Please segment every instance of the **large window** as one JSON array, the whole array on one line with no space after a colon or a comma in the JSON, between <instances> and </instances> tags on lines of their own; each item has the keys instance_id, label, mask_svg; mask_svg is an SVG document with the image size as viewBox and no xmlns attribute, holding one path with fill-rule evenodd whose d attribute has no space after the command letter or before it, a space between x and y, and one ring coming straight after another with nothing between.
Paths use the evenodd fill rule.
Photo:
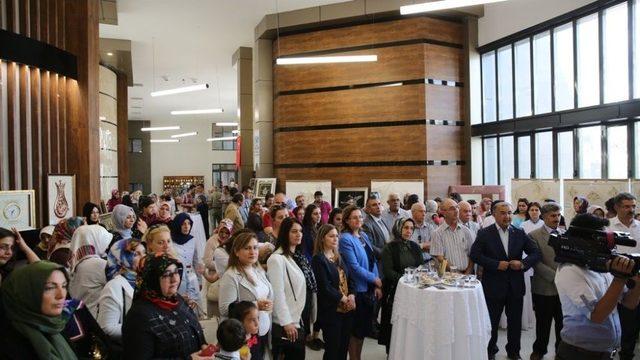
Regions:
<instances>
[{"instance_id":1,"label":"large window","mask_svg":"<svg viewBox=\"0 0 640 360\"><path fill-rule=\"evenodd\" d=\"M587 179L598 179L602 177L602 157L601 126L592 126L578 129L579 149L579 160L580 178Z\"/></svg>"},{"instance_id":2,"label":"large window","mask_svg":"<svg viewBox=\"0 0 640 360\"><path fill-rule=\"evenodd\" d=\"M236 128L232 127L220 127L214 123L212 126L212 137L215 138L227 137L227 138L236 136L232 131ZM236 140L226 140L222 141L212 141L213 150L236 150L236 144L237 144Z\"/></svg>"},{"instance_id":3,"label":"large window","mask_svg":"<svg viewBox=\"0 0 640 360\"><path fill-rule=\"evenodd\" d=\"M598 28L598 15L594 14L577 20L577 81L578 107L585 107L599 104L599 98L600 94L599 85L599 60L598 41L599 37Z\"/></svg>"},{"instance_id":4,"label":"large window","mask_svg":"<svg viewBox=\"0 0 640 360\"><path fill-rule=\"evenodd\" d=\"M531 177L531 140L530 136L522 136L518 138L517 147L518 145L518 178L523 179L527 179Z\"/></svg>"},{"instance_id":5,"label":"large window","mask_svg":"<svg viewBox=\"0 0 640 360\"><path fill-rule=\"evenodd\" d=\"M569 179L573 178L574 170L574 154L573 131L558 132L557 154L558 152L558 174L559 178L565 179Z\"/></svg>"},{"instance_id":6,"label":"large window","mask_svg":"<svg viewBox=\"0 0 640 360\"><path fill-rule=\"evenodd\" d=\"M535 140L536 178L544 179L553 178L553 137L551 131L536 133L535 136Z\"/></svg>"},{"instance_id":7,"label":"large window","mask_svg":"<svg viewBox=\"0 0 640 360\"><path fill-rule=\"evenodd\" d=\"M551 61L550 38L550 32L547 31L534 36L533 49L534 87L534 110L535 114L546 113L552 111L551 88Z\"/></svg>"},{"instance_id":8,"label":"large window","mask_svg":"<svg viewBox=\"0 0 640 360\"><path fill-rule=\"evenodd\" d=\"M514 140L513 136L504 136L500 138L500 185L506 185L511 183L511 179L514 178Z\"/></svg>"},{"instance_id":9,"label":"large window","mask_svg":"<svg viewBox=\"0 0 640 360\"><path fill-rule=\"evenodd\" d=\"M496 121L496 93L495 52L490 52L482 55L482 86L483 102L482 100L483 108L483 123L492 122Z\"/></svg>"},{"instance_id":10,"label":"large window","mask_svg":"<svg viewBox=\"0 0 640 360\"><path fill-rule=\"evenodd\" d=\"M530 52L530 43L529 39L526 39L515 43L514 48L515 55L514 59L515 65L515 91L516 113L516 117L528 116L532 114L531 103L531 75Z\"/></svg>"},{"instance_id":11,"label":"large window","mask_svg":"<svg viewBox=\"0 0 640 360\"><path fill-rule=\"evenodd\" d=\"M238 180L238 175L235 164L212 164L212 175L213 185L217 186L221 186L228 185L233 181L234 182Z\"/></svg>"},{"instance_id":12,"label":"large window","mask_svg":"<svg viewBox=\"0 0 640 360\"><path fill-rule=\"evenodd\" d=\"M484 165L484 181L485 185L496 185L498 182L498 175L497 152L497 141L495 137L491 138L484 139L483 159Z\"/></svg>"},{"instance_id":13,"label":"large window","mask_svg":"<svg viewBox=\"0 0 640 360\"><path fill-rule=\"evenodd\" d=\"M570 109L574 107L574 85L573 62L573 29L572 22L554 29L554 73L555 95L555 111L560 111Z\"/></svg>"},{"instance_id":14,"label":"large window","mask_svg":"<svg viewBox=\"0 0 640 360\"><path fill-rule=\"evenodd\" d=\"M513 118L513 104L512 59L512 55L511 46L507 46L498 50L498 102L499 120L509 119Z\"/></svg>"},{"instance_id":15,"label":"large window","mask_svg":"<svg viewBox=\"0 0 640 360\"><path fill-rule=\"evenodd\" d=\"M603 28L604 90L604 100L606 103L625 100L628 99L629 80L628 73L628 54L629 46L628 42L627 13L627 3L625 2L604 11Z\"/></svg>"},{"instance_id":16,"label":"large window","mask_svg":"<svg viewBox=\"0 0 640 360\"><path fill-rule=\"evenodd\" d=\"M626 125L621 125L619 126L611 126L607 128L607 149L608 171L608 179L624 179L628 178L628 168L627 145L627 129Z\"/></svg>"}]
</instances>

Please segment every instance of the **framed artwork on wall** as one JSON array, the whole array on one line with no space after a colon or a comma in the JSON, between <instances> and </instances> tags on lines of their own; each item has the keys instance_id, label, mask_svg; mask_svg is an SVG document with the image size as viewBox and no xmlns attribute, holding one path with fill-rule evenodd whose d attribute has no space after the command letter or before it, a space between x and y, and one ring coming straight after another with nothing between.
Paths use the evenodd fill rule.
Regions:
<instances>
[{"instance_id":1,"label":"framed artwork on wall","mask_svg":"<svg viewBox=\"0 0 640 360\"><path fill-rule=\"evenodd\" d=\"M60 220L75 216L75 192L76 187L75 180L75 175L71 174L49 174L47 179L48 219L48 223L51 225L56 225Z\"/></svg>"},{"instance_id":2,"label":"framed artwork on wall","mask_svg":"<svg viewBox=\"0 0 640 360\"><path fill-rule=\"evenodd\" d=\"M20 231L34 229L36 228L35 201L35 190L16 190L14 191L0 191L0 227L10 230L13 227Z\"/></svg>"},{"instance_id":3,"label":"framed artwork on wall","mask_svg":"<svg viewBox=\"0 0 640 360\"><path fill-rule=\"evenodd\" d=\"M368 188L364 187L357 187L353 188L336 188L334 198L334 207L344 208L345 206L352 205L356 205L361 208L363 208L367 199L368 193Z\"/></svg>"},{"instance_id":4,"label":"framed artwork on wall","mask_svg":"<svg viewBox=\"0 0 640 360\"><path fill-rule=\"evenodd\" d=\"M276 178L256 178L254 193L256 198L264 199L268 193L275 194L276 184Z\"/></svg>"}]
</instances>

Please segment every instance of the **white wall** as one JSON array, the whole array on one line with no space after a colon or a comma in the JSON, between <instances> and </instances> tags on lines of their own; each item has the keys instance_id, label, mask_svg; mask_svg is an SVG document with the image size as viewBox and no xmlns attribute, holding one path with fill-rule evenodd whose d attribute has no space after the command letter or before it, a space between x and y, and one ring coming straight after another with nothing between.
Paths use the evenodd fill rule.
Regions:
<instances>
[{"instance_id":1,"label":"white wall","mask_svg":"<svg viewBox=\"0 0 640 360\"><path fill-rule=\"evenodd\" d=\"M485 16L479 19L479 31L478 38L480 46L525 29L593 2L593 0L507 0L509 1L485 5Z\"/></svg>"},{"instance_id":2,"label":"white wall","mask_svg":"<svg viewBox=\"0 0 640 360\"><path fill-rule=\"evenodd\" d=\"M201 117L192 119L169 119L152 121L151 126L159 126L180 125L182 130L152 132L151 139L169 138L173 134L197 131L199 135L180 139L180 143L151 143L151 185L153 193L161 193L163 185L163 176L204 176L206 188L212 185L212 164L235 163L235 151L213 151L211 142L204 141L211 136L211 125L213 121ZM231 119L215 119L219 121L231 121Z\"/></svg>"}]
</instances>

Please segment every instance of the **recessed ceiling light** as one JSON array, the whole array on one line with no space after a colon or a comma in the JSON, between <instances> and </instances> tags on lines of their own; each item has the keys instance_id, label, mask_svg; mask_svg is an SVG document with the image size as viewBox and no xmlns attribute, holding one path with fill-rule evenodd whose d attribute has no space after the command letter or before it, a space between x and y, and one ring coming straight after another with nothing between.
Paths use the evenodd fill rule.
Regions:
<instances>
[{"instance_id":1,"label":"recessed ceiling light","mask_svg":"<svg viewBox=\"0 0 640 360\"><path fill-rule=\"evenodd\" d=\"M364 62L373 62L377 61L377 55L354 55L350 56L328 56L306 57L298 57L278 58L275 62L279 65L287 65L310 64L337 63Z\"/></svg>"},{"instance_id":2,"label":"recessed ceiling light","mask_svg":"<svg viewBox=\"0 0 640 360\"><path fill-rule=\"evenodd\" d=\"M167 126L165 127L145 127L141 128L141 131L158 131L175 130L179 130L180 128L180 126Z\"/></svg>"},{"instance_id":3,"label":"recessed ceiling light","mask_svg":"<svg viewBox=\"0 0 640 360\"><path fill-rule=\"evenodd\" d=\"M177 143L181 140L175 139L151 139L150 142L153 143Z\"/></svg>"},{"instance_id":4,"label":"recessed ceiling light","mask_svg":"<svg viewBox=\"0 0 640 360\"><path fill-rule=\"evenodd\" d=\"M108 57L109 56L113 56L114 54L111 52L107 52Z\"/></svg>"},{"instance_id":5,"label":"recessed ceiling light","mask_svg":"<svg viewBox=\"0 0 640 360\"><path fill-rule=\"evenodd\" d=\"M235 140L238 138L235 136L231 136L229 137L225 137L213 138L209 138L205 140L209 142L214 141L222 141Z\"/></svg>"},{"instance_id":6,"label":"recessed ceiling light","mask_svg":"<svg viewBox=\"0 0 640 360\"><path fill-rule=\"evenodd\" d=\"M171 111L171 115L186 115L203 114L222 113L225 111L221 108L214 108L212 109L208 109L188 110L177 110Z\"/></svg>"},{"instance_id":7,"label":"recessed ceiling light","mask_svg":"<svg viewBox=\"0 0 640 360\"><path fill-rule=\"evenodd\" d=\"M406 15L427 12L449 9L472 6L500 2L507 0L442 0L440 1L436 1L425 3L401 6L400 11L401 15Z\"/></svg>"},{"instance_id":8,"label":"recessed ceiling light","mask_svg":"<svg viewBox=\"0 0 640 360\"><path fill-rule=\"evenodd\" d=\"M197 132L190 132L188 133L176 134L171 136L171 138L179 138L184 137L195 136L199 133Z\"/></svg>"},{"instance_id":9,"label":"recessed ceiling light","mask_svg":"<svg viewBox=\"0 0 640 360\"><path fill-rule=\"evenodd\" d=\"M189 86L171 89L159 91L152 92L151 95L153 97L170 95L188 92L198 91L202 90L206 90L210 86L207 84L199 84L197 85Z\"/></svg>"},{"instance_id":10,"label":"recessed ceiling light","mask_svg":"<svg viewBox=\"0 0 640 360\"><path fill-rule=\"evenodd\" d=\"M99 120L103 121L108 119L104 116L99 116Z\"/></svg>"},{"instance_id":11,"label":"recessed ceiling light","mask_svg":"<svg viewBox=\"0 0 640 360\"><path fill-rule=\"evenodd\" d=\"M236 122L220 122L215 124L215 125L221 127L225 127L238 126L238 123Z\"/></svg>"}]
</instances>

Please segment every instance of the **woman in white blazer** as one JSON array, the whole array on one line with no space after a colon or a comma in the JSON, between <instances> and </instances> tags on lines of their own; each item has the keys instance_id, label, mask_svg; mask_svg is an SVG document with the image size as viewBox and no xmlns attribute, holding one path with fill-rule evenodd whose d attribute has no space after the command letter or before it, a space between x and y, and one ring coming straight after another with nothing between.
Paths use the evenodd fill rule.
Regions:
<instances>
[{"instance_id":1,"label":"woman in white blazer","mask_svg":"<svg viewBox=\"0 0 640 360\"><path fill-rule=\"evenodd\" d=\"M294 218L287 218L282 221L275 251L269 258L267 262L267 273L274 291L274 300L272 345L273 359L279 359L282 354L286 360L293 359L305 359L305 342L304 327L301 320L306 300L306 283L304 273L294 260L294 255L303 238L302 227L298 220Z\"/></svg>"},{"instance_id":2,"label":"woman in white blazer","mask_svg":"<svg viewBox=\"0 0 640 360\"><path fill-rule=\"evenodd\" d=\"M228 268L220 280L219 299L219 310L223 320L228 317L229 305L238 301L250 301L257 304L259 312L259 343L251 348L251 360L260 360L264 358L264 352L268 339L268 333L271 327L271 318L270 313L273 308L273 292L272 287L265 273L258 263L258 242L256 234L249 230L240 230L232 237L233 245L229 254Z\"/></svg>"}]
</instances>

